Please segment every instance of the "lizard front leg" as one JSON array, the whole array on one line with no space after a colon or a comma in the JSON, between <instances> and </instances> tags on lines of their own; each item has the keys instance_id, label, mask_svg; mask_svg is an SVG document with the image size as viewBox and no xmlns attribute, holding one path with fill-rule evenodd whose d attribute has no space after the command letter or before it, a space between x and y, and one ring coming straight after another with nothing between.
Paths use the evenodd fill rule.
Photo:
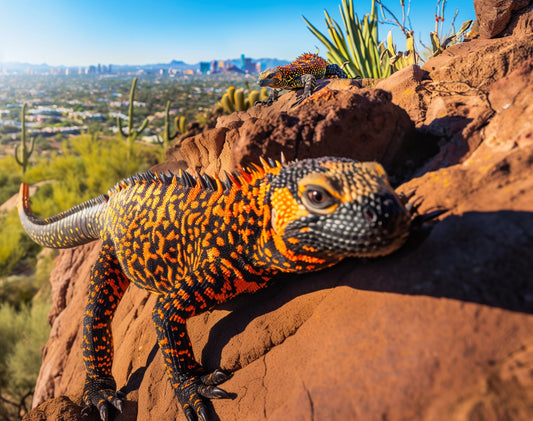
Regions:
<instances>
[{"instance_id":1,"label":"lizard front leg","mask_svg":"<svg viewBox=\"0 0 533 421\"><path fill-rule=\"evenodd\" d=\"M186 328L186 320L194 315L195 311L190 309L195 307L187 299L187 292L172 290L160 297L154 308L152 316L156 327L159 346L163 354L165 363L170 380L187 420L194 421L198 418L202 421L208 421L208 410L202 398L230 398L230 394L215 386L229 379L230 375L219 369L209 374L205 373L203 369L194 358L192 347Z\"/></svg>"},{"instance_id":2,"label":"lizard front leg","mask_svg":"<svg viewBox=\"0 0 533 421\"><path fill-rule=\"evenodd\" d=\"M265 100L261 101L257 101L254 105L258 105L258 104L270 106L279 98L279 92L282 90L278 89L271 89L269 95Z\"/></svg>"},{"instance_id":3,"label":"lizard front leg","mask_svg":"<svg viewBox=\"0 0 533 421\"><path fill-rule=\"evenodd\" d=\"M103 421L107 421L109 416L109 404L113 405L117 410L122 411L122 401L116 394L116 384L111 372L113 357L113 338L111 328L111 322L118 304L129 284L129 280L125 277L115 256L113 244L109 242L104 242L97 261L93 267L90 282L88 302L85 312L83 327L83 356L86 368L86 379L83 396L84 408L82 413L88 413L94 406L98 410Z\"/></svg>"},{"instance_id":4,"label":"lizard front leg","mask_svg":"<svg viewBox=\"0 0 533 421\"><path fill-rule=\"evenodd\" d=\"M300 78L302 85L303 83L304 88L303 93L299 99L293 103L291 107L293 107L299 104L307 98L309 98L313 93L316 88L316 78L314 75L310 74L305 74L300 77Z\"/></svg>"}]
</instances>

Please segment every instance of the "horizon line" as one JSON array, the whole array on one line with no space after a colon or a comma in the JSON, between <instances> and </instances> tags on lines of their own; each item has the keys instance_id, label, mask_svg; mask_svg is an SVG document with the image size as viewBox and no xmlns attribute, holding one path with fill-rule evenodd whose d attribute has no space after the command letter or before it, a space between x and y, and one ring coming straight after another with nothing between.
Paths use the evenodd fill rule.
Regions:
<instances>
[{"instance_id":1,"label":"horizon line","mask_svg":"<svg viewBox=\"0 0 533 421\"><path fill-rule=\"evenodd\" d=\"M0 65L11 64L34 66L61 67L85 67L98 65L127 66L149 66L166 64L165 65L173 64L171 62L177 62L192 66L201 63L211 63L214 61L220 62L221 61L228 61L241 60L240 56L233 58L202 60L193 63L191 63L178 59L172 59L167 62L164 61L148 63L134 63L136 64L128 63L124 64L116 63L107 63L102 61L89 64L73 64L69 65L61 64L57 65L53 64L49 64L45 62L41 63L35 63L27 61L0 61ZM276 57L266 57L256 58L245 56L245 58L249 58L256 61L265 60L290 61L285 59L280 59Z\"/></svg>"}]
</instances>

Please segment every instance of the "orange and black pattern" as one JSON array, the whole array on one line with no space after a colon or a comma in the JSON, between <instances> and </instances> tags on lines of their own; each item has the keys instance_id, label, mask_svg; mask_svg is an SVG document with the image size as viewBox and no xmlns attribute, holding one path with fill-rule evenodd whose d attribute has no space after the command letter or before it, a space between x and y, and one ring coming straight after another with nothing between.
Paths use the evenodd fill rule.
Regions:
<instances>
[{"instance_id":1,"label":"orange and black pattern","mask_svg":"<svg viewBox=\"0 0 533 421\"><path fill-rule=\"evenodd\" d=\"M280 272L302 273L326 268L348 257L374 257L391 253L404 243L408 235L411 217L390 186L383 168L377 163L361 163L341 158L319 158L287 163L260 160L262 164L229 174L225 181L207 176L192 177L189 173L158 175L149 172L132 177L118 184L106 195L52 218L40 219L31 214L27 186L23 185L19 208L24 227L34 240L47 247L63 247L81 244L89 237L103 239L102 249L92 272L88 303L84 320L83 354L87 371L84 399L87 408L97 407L103 420L107 420L110 406L122 409L111 372L113 353L111 322L119 301L130 283L160 295L152 314L171 384L188 420L208 419L204 398L225 398L230 396L217 386L230 376L221 370L208 373L196 362L186 328L188 319L240 294L253 292L264 287Z\"/></svg>"},{"instance_id":2,"label":"orange and black pattern","mask_svg":"<svg viewBox=\"0 0 533 421\"><path fill-rule=\"evenodd\" d=\"M24 183L20 186L18 209L21 223L26 231L34 241L43 246L56 249L65 248L69 248L91 242L99 238L100 228L98 216L106 205L107 195L102 195L52 217L41 219L35 217L31 212L28 185Z\"/></svg>"},{"instance_id":3,"label":"orange and black pattern","mask_svg":"<svg viewBox=\"0 0 533 421\"><path fill-rule=\"evenodd\" d=\"M258 86L269 87L276 89L285 89L290 90L304 88L303 98L307 98L312 94L316 87L316 80L335 77L340 78L347 78L347 74L336 64L328 64L328 62L316 54L307 53L300 56L290 64L266 70L260 73L258 81Z\"/></svg>"}]
</instances>

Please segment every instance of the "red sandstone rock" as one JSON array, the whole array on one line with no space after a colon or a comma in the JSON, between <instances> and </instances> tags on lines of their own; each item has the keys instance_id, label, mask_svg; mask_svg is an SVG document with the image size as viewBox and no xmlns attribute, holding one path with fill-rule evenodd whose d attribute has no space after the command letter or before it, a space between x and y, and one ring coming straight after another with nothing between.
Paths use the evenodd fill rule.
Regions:
<instances>
[{"instance_id":1,"label":"red sandstone rock","mask_svg":"<svg viewBox=\"0 0 533 421\"><path fill-rule=\"evenodd\" d=\"M420 139L415 136L413 124L404 110L391 102L391 94L375 89L359 89L359 81L335 80L319 81L319 89L313 96L300 105L292 106L297 99L297 92L286 93L271 107L259 105L248 110L219 118L216 128L186 139L179 148L173 148L168 155L172 160L183 160L193 172L201 170L211 174L232 170L256 161L259 156L278 158L282 152L289 159L330 155L340 155L359 160L379 160L390 173L397 174L416 160L420 161L428 156L427 148L420 145ZM417 149L420 154L406 153Z\"/></svg>"},{"instance_id":2,"label":"red sandstone rock","mask_svg":"<svg viewBox=\"0 0 533 421\"><path fill-rule=\"evenodd\" d=\"M512 42L507 38L485 40L487 39L476 39L449 47L441 54L431 59L423 65L422 69L428 71L431 79L442 84L453 82L468 83L470 87L485 90L495 81L504 77L533 55L533 32L520 38L513 38Z\"/></svg>"},{"instance_id":3,"label":"red sandstone rock","mask_svg":"<svg viewBox=\"0 0 533 421\"><path fill-rule=\"evenodd\" d=\"M392 102L405 110L417 127L424 121L427 104L429 99L428 94L429 92L424 81L429 80L428 72L415 65L411 65L394 73L388 78L380 80L376 83L375 87L389 91L392 95Z\"/></svg>"},{"instance_id":4,"label":"red sandstone rock","mask_svg":"<svg viewBox=\"0 0 533 421\"><path fill-rule=\"evenodd\" d=\"M492 38L503 32L509 22L514 11L520 10L530 4L530 0L474 0L474 6L479 25L479 32L482 37L488 38Z\"/></svg>"},{"instance_id":5,"label":"red sandstone rock","mask_svg":"<svg viewBox=\"0 0 533 421\"><path fill-rule=\"evenodd\" d=\"M404 152L411 147L414 128L407 114L400 108L392 103L390 95L380 90L373 89L341 90L338 81L331 81L315 94L317 99L312 98L309 103L290 111L277 113L266 110L262 111L262 118L245 120L239 130L239 137L233 146L232 155L235 163L255 161L257 156L278 156L283 151L288 159L301 157L336 156L345 156L362 161L379 160L389 172L398 172L398 165L409 159Z\"/></svg>"},{"instance_id":6,"label":"red sandstone rock","mask_svg":"<svg viewBox=\"0 0 533 421\"><path fill-rule=\"evenodd\" d=\"M79 421L82 419L81 414L81 408L75 404L66 396L59 396L59 397L48 400L35 408L28 414L24 418L25 421L43 421L52 420ZM91 417L89 418L84 418L85 421L98 421L96 417Z\"/></svg>"},{"instance_id":7,"label":"red sandstone rock","mask_svg":"<svg viewBox=\"0 0 533 421\"><path fill-rule=\"evenodd\" d=\"M81 395L84 379L82 375L84 368L83 360L66 358L70 353L75 354L81 352L81 335L84 303L87 299L88 287L87 281L89 277L91 267L97 257L99 242L72 249L62 250L56 261L56 266L51 275L53 306L49 314L49 321L52 327L49 340L43 350L43 361L33 397L33 407L47 399L69 393Z\"/></svg>"},{"instance_id":8,"label":"red sandstone rock","mask_svg":"<svg viewBox=\"0 0 533 421\"><path fill-rule=\"evenodd\" d=\"M512 35L517 37L521 37L530 35L533 31L533 2L530 1L530 5L513 15L508 25L503 34L508 35Z\"/></svg>"}]
</instances>

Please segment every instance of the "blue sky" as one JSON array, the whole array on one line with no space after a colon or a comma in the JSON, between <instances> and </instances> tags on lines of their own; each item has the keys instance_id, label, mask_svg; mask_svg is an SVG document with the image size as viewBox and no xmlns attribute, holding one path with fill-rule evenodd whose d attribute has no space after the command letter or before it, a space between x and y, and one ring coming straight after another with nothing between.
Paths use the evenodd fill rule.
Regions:
<instances>
[{"instance_id":1,"label":"blue sky","mask_svg":"<svg viewBox=\"0 0 533 421\"><path fill-rule=\"evenodd\" d=\"M257 2L244 1L112 0L0 0L0 62L15 61L56 65L86 65L99 63L130 64L166 63L174 59L192 63L217 59L235 58L243 54L253 58L268 57L291 60L303 52L314 51L317 46L325 53L325 48L308 30L301 16L303 15L325 33L324 8L340 23L339 0L310 0L282 1L272 0ZM435 0L412 0L410 17L416 38L429 45L429 31L434 29ZM475 19L473 1L448 0L446 4L445 33L457 8L460 10L455 24L457 29L464 20ZM371 0L355 0L355 8L360 18L370 12ZM400 0L384 0L383 3L401 18ZM403 36L395 31L395 42L399 50L404 50ZM382 40L389 28L382 26Z\"/></svg>"}]
</instances>

